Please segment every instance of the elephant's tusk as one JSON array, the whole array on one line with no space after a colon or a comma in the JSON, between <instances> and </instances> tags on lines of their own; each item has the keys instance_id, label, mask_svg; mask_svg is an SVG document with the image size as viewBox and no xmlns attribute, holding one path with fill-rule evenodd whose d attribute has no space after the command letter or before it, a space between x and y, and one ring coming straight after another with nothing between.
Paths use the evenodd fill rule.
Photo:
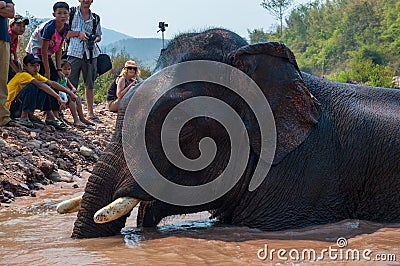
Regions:
<instances>
[{"instance_id":1,"label":"elephant's tusk","mask_svg":"<svg viewBox=\"0 0 400 266\"><path fill-rule=\"evenodd\" d=\"M140 200L130 197L122 197L117 199L108 205L99 210L95 213L94 218L93 218L95 223L105 223L110 222L119 218L123 216L132 210L140 201Z\"/></svg>"},{"instance_id":2,"label":"elephant's tusk","mask_svg":"<svg viewBox=\"0 0 400 266\"><path fill-rule=\"evenodd\" d=\"M82 196L80 196L62 202L58 204L56 209L59 214L62 214L75 212L79 211L79 210L81 206Z\"/></svg>"}]
</instances>

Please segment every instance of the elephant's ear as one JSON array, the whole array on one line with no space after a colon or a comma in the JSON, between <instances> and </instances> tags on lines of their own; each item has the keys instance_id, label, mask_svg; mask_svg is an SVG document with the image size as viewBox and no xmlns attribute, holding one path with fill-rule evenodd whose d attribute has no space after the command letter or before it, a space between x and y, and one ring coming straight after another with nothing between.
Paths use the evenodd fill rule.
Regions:
<instances>
[{"instance_id":1,"label":"elephant's ear","mask_svg":"<svg viewBox=\"0 0 400 266\"><path fill-rule=\"evenodd\" d=\"M310 132L317 124L319 116L316 106L315 100L304 84L302 75L296 62L294 54L284 45L280 43L261 43L242 47L230 55L230 63L239 69L244 72L254 80L263 92L269 103L274 115L277 134L277 143L274 164L278 163L287 155L299 146L306 139ZM260 134L252 134L258 129L250 125L250 140L254 151L260 152Z\"/></svg>"}]
</instances>

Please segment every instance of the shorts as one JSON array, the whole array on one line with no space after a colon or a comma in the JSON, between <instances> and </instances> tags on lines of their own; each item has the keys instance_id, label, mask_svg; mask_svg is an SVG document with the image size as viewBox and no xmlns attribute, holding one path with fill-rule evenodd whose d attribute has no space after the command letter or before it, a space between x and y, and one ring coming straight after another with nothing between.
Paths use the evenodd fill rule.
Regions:
<instances>
[{"instance_id":1,"label":"shorts","mask_svg":"<svg viewBox=\"0 0 400 266\"><path fill-rule=\"evenodd\" d=\"M68 58L68 62L70 63L71 67L71 73L69 79L73 85L77 88L78 86L80 74L82 71L83 80L87 89L94 89L94 82L97 76L97 58L93 58L91 65L89 62L84 60L76 57L70 56Z\"/></svg>"}]
</instances>

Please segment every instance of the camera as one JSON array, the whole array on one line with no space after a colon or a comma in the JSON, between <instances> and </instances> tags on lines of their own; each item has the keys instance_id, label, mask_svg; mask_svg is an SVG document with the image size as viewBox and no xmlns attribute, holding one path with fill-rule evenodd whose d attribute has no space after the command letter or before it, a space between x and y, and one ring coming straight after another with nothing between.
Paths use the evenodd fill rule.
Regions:
<instances>
[{"instance_id":1,"label":"camera","mask_svg":"<svg viewBox=\"0 0 400 266\"><path fill-rule=\"evenodd\" d=\"M96 35L92 34L87 34L88 38L88 43L87 41L88 48L89 50L93 50L94 48L95 43Z\"/></svg>"},{"instance_id":2,"label":"camera","mask_svg":"<svg viewBox=\"0 0 400 266\"><path fill-rule=\"evenodd\" d=\"M164 22L159 22L159 26L158 26L161 31L163 32L167 29L164 28L169 27L167 26L169 25Z\"/></svg>"}]
</instances>

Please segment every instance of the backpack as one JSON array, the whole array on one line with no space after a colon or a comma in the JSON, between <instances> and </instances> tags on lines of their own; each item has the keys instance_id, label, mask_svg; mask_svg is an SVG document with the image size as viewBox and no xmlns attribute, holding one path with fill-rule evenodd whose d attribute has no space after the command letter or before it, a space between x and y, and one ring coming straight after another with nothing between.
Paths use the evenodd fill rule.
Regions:
<instances>
[{"instance_id":1,"label":"backpack","mask_svg":"<svg viewBox=\"0 0 400 266\"><path fill-rule=\"evenodd\" d=\"M96 14L93 11L92 14L94 18L92 32L92 34L95 34L96 32L97 26L100 22L100 17ZM72 26L72 22L77 9L77 7L71 7L70 9L69 24L70 28Z\"/></svg>"}]
</instances>

